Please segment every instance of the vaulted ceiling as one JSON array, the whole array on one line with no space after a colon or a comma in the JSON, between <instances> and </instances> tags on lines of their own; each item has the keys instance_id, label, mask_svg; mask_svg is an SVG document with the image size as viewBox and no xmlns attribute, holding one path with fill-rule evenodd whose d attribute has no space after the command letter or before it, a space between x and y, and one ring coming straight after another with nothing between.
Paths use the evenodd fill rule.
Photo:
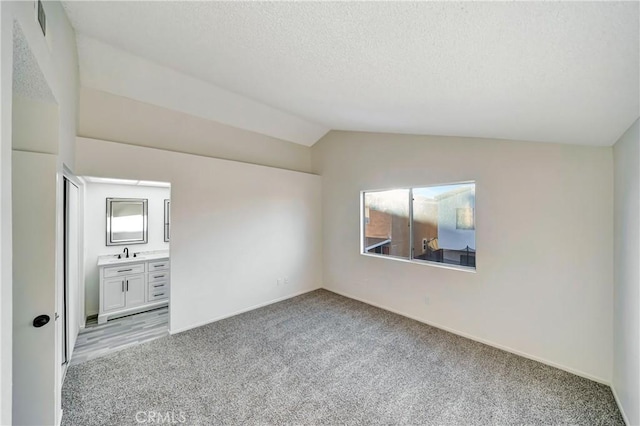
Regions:
<instances>
[{"instance_id":1,"label":"vaulted ceiling","mask_svg":"<svg viewBox=\"0 0 640 426\"><path fill-rule=\"evenodd\" d=\"M185 92L177 90L157 101L166 106L310 146L330 129L480 137L591 145L612 145L640 114L639 2L278 2L64 2L64 6L77 33L82 83L105 90L117 87L118 94L153 102L154 96L137 93L137 85L106 81L110 78L122 80L141 66L119 65L133 58L161 70ZM200 93L197 105L184 100L195 96L188 88ZM220 100L237 105L232 115Z\"/></svg>"}]
</instances>

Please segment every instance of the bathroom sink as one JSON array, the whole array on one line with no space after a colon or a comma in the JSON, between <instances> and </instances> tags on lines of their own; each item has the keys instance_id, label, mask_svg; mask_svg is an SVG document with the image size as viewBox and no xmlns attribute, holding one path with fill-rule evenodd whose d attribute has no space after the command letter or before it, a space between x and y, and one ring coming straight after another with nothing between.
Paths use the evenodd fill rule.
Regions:
<instances>
[{"instance_id":1,"label":"bathroom sink","mask_svg":"<svg viewBox=\"0 0 640 426\"><path fill-rule=\"evenodd\" d=\"M119 254L113 255L113 258L119 261L136 260L142 260L146 259L147 256L144 255L139 253L134 253L128 257L126 257L121 254Z\"/></svg>"}]
</instances>

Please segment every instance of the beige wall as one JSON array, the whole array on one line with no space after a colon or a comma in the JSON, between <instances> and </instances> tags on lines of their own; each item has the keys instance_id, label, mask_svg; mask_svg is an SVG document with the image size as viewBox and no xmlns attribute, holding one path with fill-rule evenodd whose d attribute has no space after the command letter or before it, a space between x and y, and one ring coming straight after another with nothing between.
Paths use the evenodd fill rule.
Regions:
<instances>
[{"instance_id":1,"label":"beige wall","mask_svg":"<svg viewBox=\"0 0 640 426\"><path fill-rule=\"evenodd\" d=\"M13 129L12 148L15 150L19 150L31 152L54 154L58 154L58 135L59 115L58 106L55 104L29 99L22 96L13 95L13 106L12 123Z\"/></svg>"},{"instance_id":2,"label":"beige wall","mask_svg":"<svg viewBox=\"0 0 640 426\"><path fill-rule=\"evenodd\" d=\"M206 156L305 172L310 172L310 148L305 146L244 130L142 102L88 88L81 88L79 113L78 136L162 149L172 151Z\"/></svg>"},{"instance_id":3,"label":"beige wall","mask_svg":"<svg viewBox=\"0 0 640 426\"><path fill-rule=\"evenodd\" d=\"M640 121L636 121L613 147L615 168L614 181L615 200L614 205L615 270L614 281L614 331L613 376L612 387L629 425L640 425L640 248Z\"/></svg>"},{"instance_id":4,"label":"beige wall","mask_svg":"<svg viewBox=\"0 0 640 426\"><path fill-rule=\"evenodd\" d=\"M312 148L313 170L323 176L323 281L326 288L545 362L603 382L610 382L612 367L613 196L612 149L563 145L464 138L452 138L332 131ZM475 273L376 257L359 255L359 195L361 190L410 187L472 180L476 182L476 217L477 269Z\"/></svg>"}]
</instances>

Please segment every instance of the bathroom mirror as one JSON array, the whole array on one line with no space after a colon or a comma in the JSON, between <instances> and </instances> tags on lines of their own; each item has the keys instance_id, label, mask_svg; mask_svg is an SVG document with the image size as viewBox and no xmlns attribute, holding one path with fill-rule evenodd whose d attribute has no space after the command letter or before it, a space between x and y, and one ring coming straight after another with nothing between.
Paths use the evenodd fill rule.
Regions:
<instances>
[{"instance_id":1,"label":"bathroom mirror","mask_svg":"<svg viewBox=\"0 0 640 426\"><path fill-rule=\"evenodd\" d=\"M147 243L148 234L147 215L147 211L148 199L141 199L107 198L106 237L106 246L118 245L141 244Z\"/></svg>"},{"instance_id":2,"label":"bathroom mirror","mask_svg":"<svg viewBox=\"0 0 640 426\"><path fill-rule=\"evenodd\" d=\"M170 199L165 199L164 202L164 241L169 243L170 239Z\"/></svg>"}]
</instances>

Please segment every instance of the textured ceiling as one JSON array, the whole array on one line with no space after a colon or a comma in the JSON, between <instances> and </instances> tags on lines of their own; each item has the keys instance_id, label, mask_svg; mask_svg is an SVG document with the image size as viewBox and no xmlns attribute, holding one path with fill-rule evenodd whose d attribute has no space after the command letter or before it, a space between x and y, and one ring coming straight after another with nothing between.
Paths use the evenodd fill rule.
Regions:
<instances>
[{"instance_id":1,"label":"textured ceiling","mask_svg":"<svg viewBox=\"0 0 640 426\"><path fill-rule=\"evenodd\" d=\"M13 32L14 30L13 45L13 90L15 94L29 99L51 103L56 103L55 99L43 75L19 25L14 21Z\"/></svg>"},{"instance_id":2,"label":"textured ceiling","mask_svg":"<svg viewBox=\"0 0 640 426\"><path fill-rule=\"evenodd\" d=\"M639 2L476 2L150 2L65 2L65 8L74 27L80 33L239 94L334 129L484 137L594 145L611 145L639 115Z\"/></svg>"}]
</instances>

